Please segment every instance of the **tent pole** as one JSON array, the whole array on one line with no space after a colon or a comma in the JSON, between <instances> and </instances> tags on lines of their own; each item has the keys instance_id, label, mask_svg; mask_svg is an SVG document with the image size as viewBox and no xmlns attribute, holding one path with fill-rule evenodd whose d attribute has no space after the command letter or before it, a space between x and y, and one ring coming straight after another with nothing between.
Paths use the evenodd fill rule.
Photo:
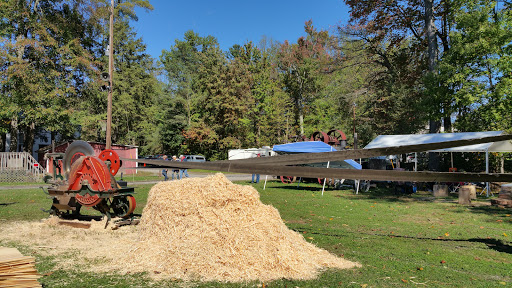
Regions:
<instances>
[{"instance_id":1,"label":"tent pole","mask_svg":"<svg viewBox=\"0 0 512 288\"><path fill-rule=\"evenodd\" d=\"M418 161L417 155L417 152L415 152L415 166L414 170L416 173L417 169Z\"/></svg>"},{"instance_id":2,"label":"tent pole","mask_svg":"<svg viewBox=\"0 0 512 288\"><path fill-rule=\"evenodd\" d=\"M322 196L323 196L325 188L326 180L326 178L324 178L323 186L322 191ZM327 163L327 168L329 168L330 162L329 160ZM330 147L331 152L333 151L333 147L331 145L331 149Z\"/></svg>"},{"instance_id":3,"label":"tent pole","mask_svg":"<svg viewBox=\"0 0 512 288\"><path fill-rule=\"evenodd\" d=\"M265 181L264 185L263 190L265 190L267 182L268 175L265 176Z\"/></svg>"},{"instance_id":4,"label":"tent pole","mask_svg":"<svg viewBox=\"0 0 512 288\"><path fill-rule=\"evenodd\" d=\"M489 173L489 160L488 147L486 150L486 173ZM489 182L486 182L486 197L489 197L489 193L490 191L489 192L490 185L489 187Z\"/></svg>"},{"instance_id":5,"label":"tent pole","mask_svg":"<svg viewBox=\"0 0 512 288\"><path fill-rule=\"evenodd\" d=\"M326 178L324 178L323 186L322 191L322 196L323 196L325 188L326 180ZM329 168L330 162L329 160L327 163L327 168Z\"/></svg>"}]
</instances>

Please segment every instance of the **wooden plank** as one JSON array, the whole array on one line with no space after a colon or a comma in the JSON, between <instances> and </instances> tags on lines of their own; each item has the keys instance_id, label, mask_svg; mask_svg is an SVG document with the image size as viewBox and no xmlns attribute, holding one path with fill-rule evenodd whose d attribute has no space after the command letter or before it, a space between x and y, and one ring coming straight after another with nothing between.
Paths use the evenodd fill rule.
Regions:
<instances>
[{"instance_id":1,"label":"wooden plank","mask_svg":"<svg viewBox=\"0 0 512 288\"><path fill-rule=\"evenodd\" d=\"M486 143L503 141L512 139L512 135L502 135L498 136L494 136L470 139L459 140L421 144L368 149L346 150L329 152L315 153L305 153L284 155L269 157L258 157L247 159L221 161L217 162L245 163L260 163L288 165L303 164L318 163L330 161L341 161L347 159L355 159L366 158L389 155L402 154L417 152L422 152L440 149L458 147Z\"/></svg>"},{"instance_id":2,"label":"wooden plank","mask_svg":"<svg viewBox=\"0 0 512 288\"><path fill-rule=\"evenodd\" d=\"M41 277L35 268L35 258L30 256L24 256L15 248L0 247L0 287L41 287L41 284L36 280Z\"/></svg>"},{"instance_id":3,"label":"wooden plank","mask_svg":"<svg viewBox=\"0 0 512 288\"><path fill-rule=\"evenodd\" d=\"M24 257L16 248L0 247L0 262L5 262L14 260L19 259Z\"/></svg>"},{"instance_id":4,"label":"wooden plank","mask_svg":"<svg viewBox=\"0 0 512 288\"><path fill-rule=\"evenodd\" d=\"M314 178L356 179L361 180L396 181L433 182L512 182L512 174L484 173L465 173L443 172L432 172L424 171L418 172L390 170L379 170L365 169L361 170L351 169L335 169L301 166L288 166L269 164L238 163L228 162L174 162L155 160L144 160L144 162L163 166L181 169L202 169L227 172L270 175L280 175ZM140 161L137 159L130 159L133 161Z\"/></svg>"},{"instance_id":5,"label":"wooden plank","mask_svg":"<svg viewBox=\"0 0 512 288\"><path fill-rule=\"evenodd\" d=\"M329 178L348 179L394 181L441 182L511 182L512 174L463 173L443 172L419 172L372 170L332 169L308 167L289 167L283 165L305 164L350 159L365 158L383 155L389 155L432 150L508 140L512 139L512 135L501 135L481 138L422 144L371 149L349 150L319 153L306 153L268 157L263 157L239 160L206 162L202 163L192 162L179 162L158 160L132 159L123 158L122 160L156 165L162 167L167 167L181 169L204 169L218 171L244 173L255 173L267 175L281 175L314 178Z\"/></svg>"}]
</instances>

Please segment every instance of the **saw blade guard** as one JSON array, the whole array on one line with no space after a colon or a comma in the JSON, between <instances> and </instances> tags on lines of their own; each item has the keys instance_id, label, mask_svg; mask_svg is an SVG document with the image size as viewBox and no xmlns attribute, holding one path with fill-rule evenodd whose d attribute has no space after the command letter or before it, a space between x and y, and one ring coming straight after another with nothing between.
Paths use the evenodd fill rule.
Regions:
<instances>
[{"instance_id":1,"label":"saw blade guard","mask_svg":"<svg viewBox=\"0 0 512 288\"><path fill-rule=\"evenodd\" d=\"M85 141L79 140L75 141L69 145L62 160L64 173L67 180L69 180L70 172L73 163L81 157L84 156L94 156L95 152L92 146Z\"/></svg>"}]
</instances>

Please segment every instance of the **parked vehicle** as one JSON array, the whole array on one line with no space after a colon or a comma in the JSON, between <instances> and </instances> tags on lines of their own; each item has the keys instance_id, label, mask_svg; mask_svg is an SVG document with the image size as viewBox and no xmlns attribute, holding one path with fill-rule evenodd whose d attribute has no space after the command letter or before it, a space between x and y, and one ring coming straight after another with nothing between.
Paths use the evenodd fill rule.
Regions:
<instances>
[{"instance_id":1,"label":"parked vehicle","mask_svg":"<svg viewBox=\"0 0 512 288\"><path fill-rule=\"evenodd\" d=\"M183 161L190 162L206 162L206 160L204 156L198 155L184 155L184 157Z\"/></svg>"}]
</instances>

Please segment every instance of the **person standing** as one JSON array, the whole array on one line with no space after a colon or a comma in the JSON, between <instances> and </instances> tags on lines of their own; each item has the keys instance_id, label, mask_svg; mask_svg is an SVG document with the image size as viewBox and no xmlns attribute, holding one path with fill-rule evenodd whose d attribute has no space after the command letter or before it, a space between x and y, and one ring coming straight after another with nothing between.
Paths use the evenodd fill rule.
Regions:
<instances>
[{"instance_id":1,"label":"person standing","mask_svg":"<svg viewBox=\"0 0 512 288\"><path fill-rule=\"evenodd\" d=\"M161 173L162 173L162 174L164 177L164 181L167 181L168 179L168 174L167 176L168 169L166 168L164 168ZM163 158L163 160L167 161L168 159L167 155L164 155Z\"/></svg>"},{"instance_id":2,"label":"person standing","mask_svg":"<svg viewBox=\"0 0 512 288\"><path fill-rule=\"evenodd\" d=\"M260 175L261 174L252 174L252 179L251 183L259 183ZM257 157L261 157L261 155L259 154L257 154Z\"/></svg>"},{"instance_id":3,"label":"person standing","mask_svg":"<svg viewBox=\"0 0 512 288\"><path fill-rule=\"evenodd\" d=\"M180 179L183 179L183 175L188 178L189 178L188 172L187 170L189 169L180 169ZM182 162L186 162L187 160L185 156L184 155L180 155L180 161Z\"/></svg>"},{"instance_id":4,"label":"person standing","mask_svg":"<svg viewBox=\"0 0 512 288\"><path fill-rule=\"evenodd\" d=\"M174 174L176 174L176 179L178 180L180 179L179 174L179 169L174 169L173 167L171 177L173 181L174 179ZM176 156L174 154L172 157L172 161L178 161Z\"/></svg>"}]
</instances>

